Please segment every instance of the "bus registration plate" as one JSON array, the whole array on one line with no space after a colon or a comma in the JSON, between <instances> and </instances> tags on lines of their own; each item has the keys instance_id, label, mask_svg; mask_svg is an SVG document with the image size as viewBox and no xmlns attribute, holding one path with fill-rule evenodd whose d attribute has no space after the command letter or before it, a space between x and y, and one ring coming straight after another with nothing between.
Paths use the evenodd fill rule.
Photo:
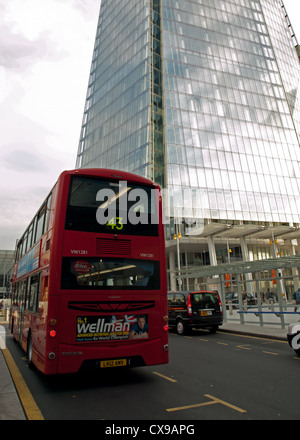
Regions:
<instances>
[{"instance_id":1,"label":"bus registration plate","mask_svg":"<svg viewBox=\"0 0 300 440\"><path fill-rule=\"evenodd\" d=\"M114 360L109 360L101 361L100 364L100 368L104 368L117 367L126 366L127 364L127 359L112 359Z\"/></svg>"}]
</instances>

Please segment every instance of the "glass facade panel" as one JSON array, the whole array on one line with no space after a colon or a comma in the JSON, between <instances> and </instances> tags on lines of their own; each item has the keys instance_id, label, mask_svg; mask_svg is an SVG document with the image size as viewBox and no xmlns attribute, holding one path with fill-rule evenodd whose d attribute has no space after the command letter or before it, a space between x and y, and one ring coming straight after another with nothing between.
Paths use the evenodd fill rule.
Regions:
<instances>
[{"instance_id":1,"label":"glass facade panel","mask_svg":"<svg viewBox=\"0 0 300 440\"><path fill-rule=\"evenodd\" d=\"M101 6L93 57L77 160L76 167L99 167L125 169L150 178L150 169L151 155L149 147L150 143L150 53L149 4L147 0L133 0L128 3L123 0L107 1L103 0ZM156 74L154 82L159 82L159 78Z\"/></svg>"},{"instance_id":2,"label":"glass facade panel","mask_svg":"<svg viewBox=\"0 0 300 440\"><path fill-rule=\"evenodd\" d=\"M175 146L169 152L170 133L184 131L184 137L176 137L175 144L195 159L200 192L208 189L210 213L209 218L222 219L262 221L285 221L293 213L300 220L300 207L291 206L287 198L288 194L294 194L293 185L299 186L299 176L295 179L294 166L299 170L299 142L296 134L299 130L299 102L297 101L300 69L294 43L288 34L289 30L288 23L280 0L236 0L221 2L204 0L182 1L163 0L163 28L166 113L176 113L176 117L166 119L167 147L167 166L175 161L172 156ZM187 186L188 182L173 173L168 180L169 187L176 185Z\"/></svg>"},{"instance_id":3,"label":"glass facade panel","mask_svg":"<svg viewBox=\"0 0 300 440\"><path fill-rule=\"evenodd\" d=\"M171 190L198 189L203 196L193 208L201 208L208 219L243 221L300 222L299 190L300 186L299 160L300 115L299 88L300 64L295 47L297 43L281 0L230 0L226 1L204 0L102 0L77 160L77 167L106 167L122 169L148 177Z\"/></svg>"}]
</instances>

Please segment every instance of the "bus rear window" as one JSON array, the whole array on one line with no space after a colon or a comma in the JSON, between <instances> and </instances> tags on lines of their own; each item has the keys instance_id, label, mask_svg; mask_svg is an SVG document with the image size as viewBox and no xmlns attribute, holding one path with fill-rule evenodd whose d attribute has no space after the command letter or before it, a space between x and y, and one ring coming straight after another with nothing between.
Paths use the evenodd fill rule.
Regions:
<instances>
[{"instance_id":1,"label":"bus rear window","mask_svg":"<svg viewBox=\"0 0 300 440\"><path fill-rule=\"evenodd\" d=\"M150 186L135 185L125 181L116 182L81 176L73 176L71 180L66 216L65 229L69 230L91 232L133 235L158 236L158 223L157 206L155 188Z\"/></svg>"},{"instance_id":2,"label":"bus rear window","mask_svg":"<svg viewBox=\"0 0 300 440\"><path fill-rule=\"evenodd\" d=\"M81 259L70 257L63 257L62 266L61 285L61 289L91 290L153 290L158 290L160 287L160 269L159 262L141 260L118 258L87 258Z\"/></svg>"}]
</instances>

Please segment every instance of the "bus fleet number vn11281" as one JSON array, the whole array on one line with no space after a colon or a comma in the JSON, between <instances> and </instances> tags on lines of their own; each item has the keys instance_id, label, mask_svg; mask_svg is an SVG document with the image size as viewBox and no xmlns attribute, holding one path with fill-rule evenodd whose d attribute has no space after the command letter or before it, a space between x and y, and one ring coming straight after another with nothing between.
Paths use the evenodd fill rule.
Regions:
<instances>
[{"instance_id":1,"label":"bus fleet number vn11281","mask_svg":"<svg viewBox=\"0 0 300 440\"><path fill-rule=\"evenodd\" d=\"M71 254L76 255L87 255L88 253L88 251L86 250L75 249L71 249Z\"/></svg>"}]
</instances>

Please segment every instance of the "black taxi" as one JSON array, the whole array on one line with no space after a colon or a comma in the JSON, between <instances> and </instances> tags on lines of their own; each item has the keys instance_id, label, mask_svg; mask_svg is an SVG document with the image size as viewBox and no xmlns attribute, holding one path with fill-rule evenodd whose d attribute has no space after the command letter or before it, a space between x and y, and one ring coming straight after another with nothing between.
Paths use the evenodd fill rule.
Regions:
<instances>
[{"instance_id":1,"label":"black taxi","mask_svg":"<svg viewBox=\"0 0 300 440\"><path fill-rule=\"evenodd\" d=\"M170 329L174 328L178 334L182 335L188 333L193 328L199 329L204 328L208 329L212 333L216 332L218 328L223 322L222 304L218 292L214 291L200 290L202 291L190 291L168 292L168 307L169 327Z\"/></svg>"}]
</instances>

